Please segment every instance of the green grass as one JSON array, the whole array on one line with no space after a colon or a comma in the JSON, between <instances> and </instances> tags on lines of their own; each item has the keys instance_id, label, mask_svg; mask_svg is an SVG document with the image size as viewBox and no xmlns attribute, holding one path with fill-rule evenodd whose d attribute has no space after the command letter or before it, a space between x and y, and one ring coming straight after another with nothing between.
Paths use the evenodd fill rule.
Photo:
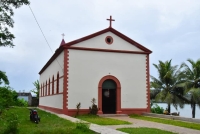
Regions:
<instances>
[{"instance_id":1,"label":"green grass","mask_svg":"<svg viewBox=\"0 0 200 134\"><path fill-rule=\"evenodd\" d=\"M29 116L29 110L26 108L13 107L6 111L0 116L0 133L2 133L6 128L6 127L8 124L6 120L10 117L11 113L13 113L17 114L18 118L18 122L19 134L62 134L92 134L96 133L88 129L89 126L87 126L82 123L77 123L77 124L67 120L60 118L57 116L53 114L48 113L44 111L38 110L38 113L41 119L41 122L38 124L35 123L30 121Z\"/></svg>"},{"instance_id":2,"label":"green grass","mask_svg":"<svg viewBox=\"0 0 200 134\"><path fill-rule=\"evenodd\" d=\"M131 118L139 119L149 121L161 123L166 124L177 126L188 128L193 129L200 130L200 124L196 123L185 122L181 121L173 120L161 118L157 118L144 116L138 115L132 114L134 115L130 115Z\"/></svg>"},{"instance_id":3,"label":"green grass","mask_svg":"<svg viewBox=\"0 0 200 134\"><path fill-rule=\"evenodd\" d=\"M148 128L142 127L140 128L118 128L117 130L131 134L175 134L175 133L163 130L152 128Z\"/></svg>"},{"instance_id":4,"label":"green grass","mask_svg":"<svg viewBox=\"0 0 200 134\"><path fill-rule=\"evenodd\" d=\"M125 121L114 119L100 117L96 115L80 115L76 117L82 120L90 122L95 124L102 125L117 125L128 124L132 124L132 123Z\"/></svg>"}]
</instances>

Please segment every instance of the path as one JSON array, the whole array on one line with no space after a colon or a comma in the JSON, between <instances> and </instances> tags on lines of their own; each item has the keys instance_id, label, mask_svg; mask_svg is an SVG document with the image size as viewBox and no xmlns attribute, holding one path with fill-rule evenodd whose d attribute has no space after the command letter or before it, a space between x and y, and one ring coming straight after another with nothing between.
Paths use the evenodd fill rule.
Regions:
<instances>
[{"instance_id":1,"label":"path","mask_svg":"<svg viewBox=\"0 0 200 134\"><path fill-rule=\"evenodd\" d=\"M200 131L198 130L190 129L176 126L164 124L153 122L141 120L136 119L128 117L107 117L109 118L121 120L127 121L132 123L134 124L128 125L118 125L106 126L113 129L128 127L142 127L155 128L159 129L173 132L181 134L200 134Z\"/></svg>"}]
</instances>

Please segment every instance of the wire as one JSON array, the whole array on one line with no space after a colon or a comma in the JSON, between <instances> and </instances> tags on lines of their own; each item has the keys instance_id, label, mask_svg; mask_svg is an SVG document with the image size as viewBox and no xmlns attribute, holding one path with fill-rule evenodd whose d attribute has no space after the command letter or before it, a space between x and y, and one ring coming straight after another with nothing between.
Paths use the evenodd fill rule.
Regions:
<instances>
[{"instance_id":1,"label":"wire","mask_svg":"<svg viewBox=\"0 0 200 134\"><path fill-rule=\"evenodd\" d=\"M46 42L52 53L53 53L52 49L49 44L40 26L38 20L37 22L36 16L35 16L33 11L30 6L31 5L28 5L30 10L31 10L33 16L42 34ZM56 57L57 64L58 63L62 70L64 72L61 65L60 64L57 59Z\"/></svg>"}]
</instances>

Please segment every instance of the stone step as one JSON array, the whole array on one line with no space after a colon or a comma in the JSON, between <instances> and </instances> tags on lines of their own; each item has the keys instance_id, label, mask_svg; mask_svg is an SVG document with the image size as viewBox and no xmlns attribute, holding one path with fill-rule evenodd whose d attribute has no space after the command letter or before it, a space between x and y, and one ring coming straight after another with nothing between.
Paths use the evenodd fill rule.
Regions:
<instances>
[{"instance_id":1,"label":"stone step","mask_svg":"<svg viewBox=\"0 0 200 134\"><path fill-rule=\"evenodd\" d=\"M98 116L103 117L123 117L121 116L127 117L129 115L125 114L98 114Z\"/></svg>"}]
</instances>

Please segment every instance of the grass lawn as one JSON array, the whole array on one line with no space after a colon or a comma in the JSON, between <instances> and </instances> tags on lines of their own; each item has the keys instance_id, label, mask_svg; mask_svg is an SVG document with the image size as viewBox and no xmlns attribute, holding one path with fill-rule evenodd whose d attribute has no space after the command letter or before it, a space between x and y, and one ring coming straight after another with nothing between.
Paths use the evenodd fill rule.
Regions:
<instances>
[{"instance_id":1,"label":"grass lawn","mask_svg":"<svg viewBox=\"0 0 200 134\"><path fill-rule=\"evenodd\" d=\"M147 117L148 116L136 115L134 114L129 116L132 118L144 120L155 122L166 124L177 126L188 128L193 129L200 130L200 124L196 123L185 122L174 120L167 119L161 118Z\"/></svg>"},{"instance_id":2,"label":"grass lawn","mask_svg":"<svg viewBox=\"0 0 200 134\"><path fill-rule=\"evenodd\" d=\"M76 118L78 118L82 120L90 122L95 124L102 125L117 125L128 124L132 124L132 123L125 121L114 119L100 117L96 115L80 115Z\"/></svg>"},{"instance_id":3,"label":"grass lawn","mask_svg":"<svg viewBox=\"0 0 200 134\"><path fill-rule=\"evenodd\" d=\"M41 119L41 122L38 124L35 123L30 121L29 116L29 111L27 108L13 107L3 113L0 117L0 133L2 133L6 128L8 124L6 120L13 115L12 114L12 113L17 114L18 118L18 122L19 134L94 134L96 133L88 129L88 127L84 124L73 123L69 121L58 117L58 116L45 112L46 111L37 110L39 115Z\"/></svg>"},{"instance_id":4,"label":"grass lawn","mask_svg":"<svg viewBox=\"0 0 200 134\"><path fill-rule=\"evenodd\" d=\"M121 128L117 129L117 130L131 134L175 134L175 133L163 130L152 128L148 128L143 127L139 128Z\"/></svg>"}]
</instances>

